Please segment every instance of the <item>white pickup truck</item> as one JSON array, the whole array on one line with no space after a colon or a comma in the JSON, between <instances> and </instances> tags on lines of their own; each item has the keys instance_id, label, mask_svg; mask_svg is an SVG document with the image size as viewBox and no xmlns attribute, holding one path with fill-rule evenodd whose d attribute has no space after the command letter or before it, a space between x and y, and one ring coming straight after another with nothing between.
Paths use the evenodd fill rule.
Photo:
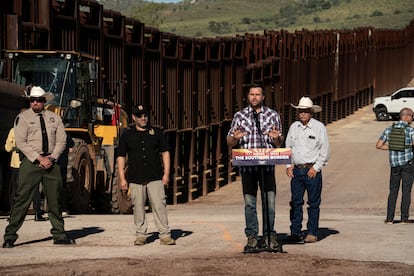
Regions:
<instances>
[{"instance_id":1,"label":"white pickup truck","mask_svg":"<svg viewBox=\"0 0 414 276\"><path fill-rule=\"evenodd\" d=\"M407 88L402 88L393 93L389 96L378 97L374 99L373 107L373 111L375 112L377 120L382 121L389 120L390 118L395 119L399 119L399 113L402 108L408 107L414 110L414 87L405 87Z\"/></svg>"}]
</instances>

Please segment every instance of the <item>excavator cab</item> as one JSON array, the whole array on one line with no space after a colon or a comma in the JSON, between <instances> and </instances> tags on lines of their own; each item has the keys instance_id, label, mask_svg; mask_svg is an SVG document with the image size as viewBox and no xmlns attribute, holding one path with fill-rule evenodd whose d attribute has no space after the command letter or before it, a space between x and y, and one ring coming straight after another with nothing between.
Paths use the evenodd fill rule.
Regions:
<instances>
[{"instance_id":1,"label":"excavator cab","mask_svg":"<svg viewBox=\"0 0 414 276\"><path fill-rule=\"evenodd\" d=\"M12 82L23 87L34 86L40 86L46 91L54 94L54 99L46 103L46 108L60 115L67 131L75 142L75 148L69 156L67 181L71 184L72 211L80 213L88 211L92 201L99 202L106 201L95 197L112 196L116 191L116 156L118 140L121 128L127 127L127 115L118 103L97 96L99 58L76 52L64 51L20 50L6 50L6 57L10 60L12 67ZM118 200L109 198L110 203ZM116 208L112 208L112 212L117 212Z\"/></svg>"},{"instance_id":2,"label":"excavator cab","mask_svg":"<svg viewBox=\"0 0 414 276\"><path fill-rule=\"evenodd\" d=\"M91 111L90 102L84 102L85 100L91 100L96 83L97 75L96 67L99 59L73 52L41 51L29 50L23 51L19 51L7 51L7 57L12 61L12 82L26 87L34 85L40 86L46 91L54 94L54 99L47 104L53 107L61 116L64 115L63 120L71 127L82 127L87 128L88 123L95 120ZM83 112L70 107L70 100L77 100L83 102Z\"/></svg>"}]
</instances>

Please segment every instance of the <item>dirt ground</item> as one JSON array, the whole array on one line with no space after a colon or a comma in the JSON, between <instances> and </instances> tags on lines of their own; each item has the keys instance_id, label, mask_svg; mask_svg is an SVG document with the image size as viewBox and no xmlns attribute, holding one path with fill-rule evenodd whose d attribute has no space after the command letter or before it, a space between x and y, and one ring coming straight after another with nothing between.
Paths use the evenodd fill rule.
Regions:
<instances>
[{"instance_id":1,"label":"dirt ground","mask_svg":"<svg viewBox=\"0 0 414 276\"><path fill-rule=\"evenodd\" d=\"M118 274L127 275L178 275L182 276L191 275L379 275L414 275L414 267L406 264L383 262L364 262L329 259L303 255L292 255L280 253L240 254L230 256L223 255L209 256L193 258L189 257L183 258L165 258L161 259L153 258L136 259L132 258L114 259L81 260L48 264L26 265L14 267L0 268L1 275L114 275Z\"/></svg>"},{"instance_id":2,"label":"dirt ground","mask_svg":"<svg viewBox=\"0 0 414 276\"><path fill-rule=\"evenodd\" d=\"M381 131L390 122L377 122L369 105L345 119L329 125L328 130L330 138L332 159L324 171L324 185L321 215L321 234L319 243L302 245L284 245L285 253L269 253L245 254L241 253L245 240L243 233L244 224L240 184L236 181L211 194L187 204L168 206L169 218L178 245L172 246L160 246L156 238L143 247L134 247L132 219L131 215L71 216L64 220L69 236L76 238L78 244L73 247L52 246L50 238L38 239L48 233L49 223L40 223L27 219L21 230L17 246L12 249L0 249L0 275L228 275L414 275L414 225L384 225L387 190L388 168L386 153L375 149L375 142ZM278 167L277 174L276 226L280 240L289 233L289 180L284 174L284 168ZM0 220L0 229L4 229L6 222L4 218ZM149 223L153 228L152 218Z\"/></svg>"}]
</instances>

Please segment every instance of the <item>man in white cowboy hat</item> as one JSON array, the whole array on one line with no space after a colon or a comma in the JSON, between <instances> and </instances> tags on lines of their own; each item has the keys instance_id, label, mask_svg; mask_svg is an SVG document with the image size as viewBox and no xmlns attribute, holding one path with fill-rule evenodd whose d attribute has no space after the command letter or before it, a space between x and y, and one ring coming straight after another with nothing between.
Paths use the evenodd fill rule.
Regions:
<instances>
[{"instance_id":1,"label":"man in white cowboy hat","mask_svg":"<svg viewBox=\"0 0 414 276\"><path fill-rule=\"evenodd\" d=\"M24 156L21 162L19 176L18 188L14 203L10 215L9 223L5 230L3 248L12 248L18 237L17 232L23 224L26 214L36 189L38 189L40 181L42 183L44 192L48 203L48 216L52 226L51 233L55 244L75 244L74 240L67 237L64 230L64 222L61 213L60 196L60 192L62 188L62 179L59 166L56 161L64 150L66 145L66 134L61 118L53 112L43 109L47 99L51 100L53 95L46 93L40 86L35 86L30 89L29 99L30 101L30 108L16 116L14 127L15 132L16 146Z\"/></svg>"},{"instance_id":2,"label":"man in white cowboy hat","mask_svg":"<svg viewBox=\"0 0 414 276\"><path fill-rule=\"evenodd\" d=\"M10 208L12 208L18 185L19 168L21 163L20 156L20 152L16 146L15 139L14 128L11 128L9 132L4 146L6 151L11 153L10 168L11 166L12 172L10 183L11 190L10 195ZM35 214L34 220L37 221L47 221L43 216L44 211L41 208L41 194L38 188L34 194L33 203L33 207ZM23 107L20 112L27 110Z\"/></svg>"},{"instance_id":3,"label":"man in white cowboy hat","mask_svg":"<svg viewBox=\"0 0 414 276\"><path fill-rule=\"evenodd\" d=\"M30 87L30 86L25 90L25 94L29 99L32 98L41 97L45 99L46 101L47 102L52 101L54 98L54 94L50 92L45 92L40 86L36 86Z\"/></svg>"},{"instance_id":4,"label":"man in white cowboy hat","mask_svg":"<svg viewBox=\"0 0 414 276\"><path fill-rule=\"evenodd\" d=\"M329 157L329 145L327 132L323 123L313 118L313 114L322 111L321 107L313 104L312 100L308 97L302 97L297 106L291 104L298 112L298 121L296 121L290 126L286 140L286 147L292 148L292 164L287 166L286 173L291 179L291 199L290 204L291 208L290 213L291 227L290 225L291 235L284 241L287 243L300 243L304 242L311 243L318 241L318 233L321 197L322 185L322 175L321 170L324 165L326 165ZM307 237L303 239L302 232L302 228L304 197L305 190L307 191L308 205Z\"/></svg>"}]
</instances>

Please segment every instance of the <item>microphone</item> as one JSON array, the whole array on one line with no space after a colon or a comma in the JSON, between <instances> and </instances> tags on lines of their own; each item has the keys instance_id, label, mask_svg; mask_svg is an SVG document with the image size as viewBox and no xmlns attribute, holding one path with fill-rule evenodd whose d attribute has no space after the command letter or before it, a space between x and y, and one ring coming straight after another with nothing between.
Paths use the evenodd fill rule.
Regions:
<instances>
[{"instance_id":1,"label":"microphone","mask_svg":"<svg viewBox=\"0 0 414 276\"><path fill-rule=\"evenodd\" d=\"M260 121L259 120L259 114L255 111L257 110L253 109L253 115L256 126L258 129L259 133L261 133Z\"/></svg>"}]
</instances>

